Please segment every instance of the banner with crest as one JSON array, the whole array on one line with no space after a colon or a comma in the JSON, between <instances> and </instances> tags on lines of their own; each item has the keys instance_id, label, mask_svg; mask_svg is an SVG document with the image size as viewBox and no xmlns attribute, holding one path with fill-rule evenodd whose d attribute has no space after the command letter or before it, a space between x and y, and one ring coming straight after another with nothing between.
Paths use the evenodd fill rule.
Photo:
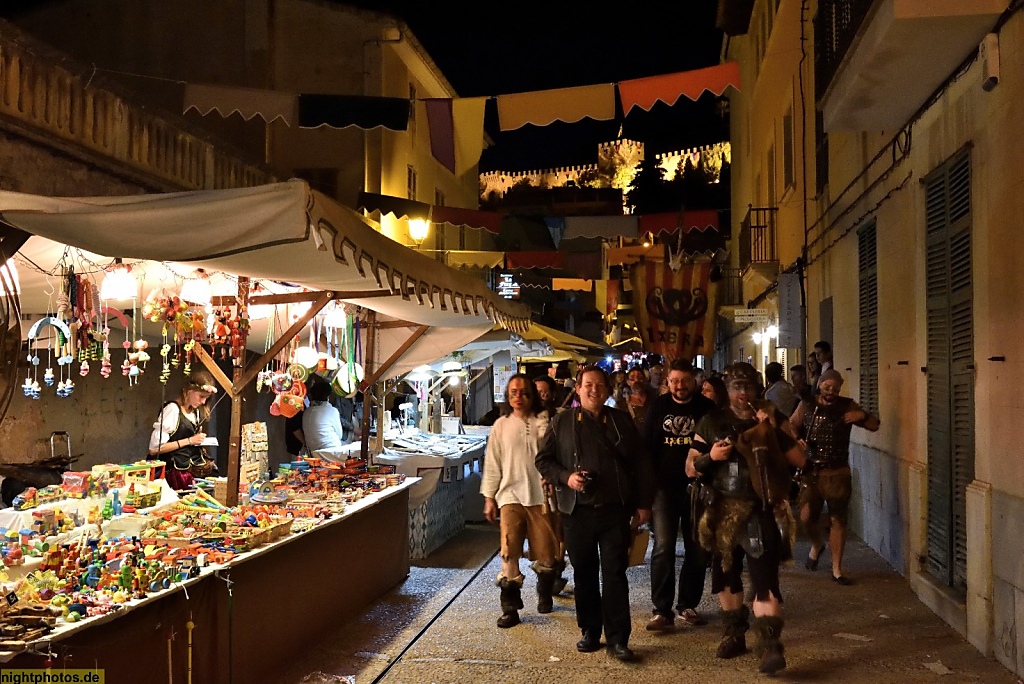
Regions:
<instances>
[{"instance_id":1,"label":"banner with crest","mask_svg":"<svg viewBox=\"0 0 1024 684\"><path fill-rule=\"evenodd\" d=\"M667 362L677 357L691 360L698 354L711 355L714 349L715 301L716 284L710 280L711 264L685 264L674 272L667 263L641 261L630 268L630 276L633 293L633 311L640 329L645 350L663 355Z\"/></svg>"}]
</instances>

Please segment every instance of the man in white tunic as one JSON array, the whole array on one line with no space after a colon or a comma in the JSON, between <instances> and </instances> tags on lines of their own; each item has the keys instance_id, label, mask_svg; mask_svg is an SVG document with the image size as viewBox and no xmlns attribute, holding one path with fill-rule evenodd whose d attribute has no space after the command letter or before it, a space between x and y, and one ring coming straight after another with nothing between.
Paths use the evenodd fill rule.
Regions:
<instances>
[{"instance_id":1,"label":"man in white tunic","mask_svg":"<svg viewBox=\"0 0 1024 684\"><path fill-rule=\"evenodd\" d=\"M501 629L511 627L521 622L517 611L523 607L521 592L524 578L518 565L527 539L534 562L532 567L537 574L538 613L551 613L553 587L557 574L555 570L557 543L550 522L541 475L534 464L539 442L548 425L548 415L543 411L535 386L525 375L518 374L510 378L506 391L506 400L512 412L494 422L488 439L480 491L485 500L484 515L488 522L500 521L502 571L498 578L502 614L496 622Z\"/></svg>"}]
</instances>

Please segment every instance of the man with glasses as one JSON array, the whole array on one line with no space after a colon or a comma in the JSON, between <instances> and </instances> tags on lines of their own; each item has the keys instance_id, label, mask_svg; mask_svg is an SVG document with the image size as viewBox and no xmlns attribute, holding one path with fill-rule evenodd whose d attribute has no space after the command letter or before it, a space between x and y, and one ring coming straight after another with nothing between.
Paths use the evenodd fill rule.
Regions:
<instances>
[{"instance_id":1,"label":"man with glasses","mask_svg":"<svg viewBox=\"0 0 1024 684\"><path fill-rule=\"evenodd\" d=\"M605 371L589 366L582 373L577 388L581 406L556 415L542 442L535 463L546 481L556 484L558 506L562 517L565 542L574 571L574 588L577 622L583 636L576 645L579 652L598 651L603 628L611 657L629 662L636 657L628 646L631 624L627 576L628 555L632 540L631 518L638 525L648 521L655 491L653 470L641 437L627 413L604 405L610 391Z\"/></svg>"},{"instance_id":2,"label":"man with glasses","mask_svg":"<svg viewBox=\"0 0 1024 684\"><path fill-rule=\"evenodd\" d=\"M829 544L831 550L832 580L843 587L853 582L842 572L842 561L847 533L848 508L852 489L852 475L849 463L849 446L852 427L856 425L873 432L880 428L879 418L863 410L853 399L840 396L843 380L841 374L832 368L821 373L817 395L800 403L794 411L790 422L796 427L806 449L809 464L803 472L797 505L800 519L811 541L811 548L804 566L809 570L816 570L823 547L819 522L824 507L827 506L830 523Z\"/></svg>"},{"instance_id":3,"label":"man with glasses","mask_svg":"<svg viewBox=\"0 0 1024 684\"><path fill-rule=\"evenodd\" d=\"M508 628L520 623L518 610L523 608L521 594L524 578L518 566L527 538L534 561L533 568L537 575L538 613L550 613L553 608L552 599L556 562L557 544L548 518L545 493L539 473L534 463L540 441L548 428L548 414L544 412L533 384L527 376L517 373L510 378L506 391L506 400L512 414L496 419L488 438L480 490L485 500L483 515L490 524L500 519L502 571L497 580L502 614L497 621L498 628Z\"/></svg>"},{"instance_id":4,"label":"man with glasses","mask_svg":"<svg viewBox=\"0 0 1024 684\"><path fill-rule=\"evenodd\" d=\"M791 541L794 525L787 498L791 478L789 466L802 467L805 461L803 447L781 427L786 418L776 409L770 412L757 398L757 373L750 364L740 362L728 367L726 377L730 406L705 416L698 424L687 462L687 475L701 477L702 484L708 487L707 506L700 523L700 542L712 554L712 590L719 598L725 630L716 655L721 658L732 658L746 652L745 633L751 626L743 592L742 571L745 559L753 590L753 627L759 641L756 651L760 658L759 671L771 674L787 666L780 637L783 627L779 567L788 550L779 525L785 526Z\"/></svg>"},{"instance_id":5,"label":"man with glasses","mask_svg":"<svg viewBox=\"0 0 1024 684\"><path fill-rule=\"evenodd\" d=\"M696 422L715 408L714 403L698 393L693 365L683 359L676 359L671 362L667 380L669 393L656 398L649 412L645 440L654 461L658 488L653 507L654 544L650 564L652 601L654 605L654 615L645 628L650 631L667 631L674 628L673 604L683 621L690 626L703 626L707 622L696 610L703 594L707 563L706 556L693 534L688 486L690 481L685 472L686 460L692 443ZM678 579L678 599L676 592L676 542L682 528L685 555Z\"/></svg>"}]
</instances>

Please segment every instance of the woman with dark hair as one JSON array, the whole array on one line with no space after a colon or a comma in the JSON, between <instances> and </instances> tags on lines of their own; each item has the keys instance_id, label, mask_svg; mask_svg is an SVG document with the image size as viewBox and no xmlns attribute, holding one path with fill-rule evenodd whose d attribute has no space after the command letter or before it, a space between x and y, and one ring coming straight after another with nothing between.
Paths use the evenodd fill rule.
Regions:
<instances>
[{"instance_id":1,"label":"woman with dark hair","mask_svg":"<svg viewBox=\"0 0 1024 684\"><path fill-rule=\"evenodd\" d=\"M206 404L207 399L218 391L210 374L204 370L196 370L190 376L178 397L164 405L153 427L149 448L149 455L161 457L167 461L166 478L169 485L177 491L190 487L196 476L205 477L216 473L216 463L207 457L201 445L206 438L203 428L209 417L210 411Z\"/></svg>"},{"instance_id":2,"label":"woman with dark hair","mask_svg":"<svg viewBox=\"0 0 1024 684\"><path fill-rule=\"evenodd\" d=\"M558 387L554 379L545 374L535 377L533 381L537 395L542 405L542 410L547 411L549 419L554 417L557 411L557 407L555 402L557 394Z\"/></svg>"},{"instance_id":3,"label":"woman with dark hair","mask_svg":"<svg viewBox=\"0 0 1024 684\"><path fill-rule=\"evenodd\" d=\"M307 387L307 394L310 404L303 412L302 429L306 446L312 456L335 462L340 462L346 460L341 448L346 441L339 411L329 401L332 391L331 384L318 376L311 374Z\"/></svg>"},{"instance_id":4,"label":"woman with dark hair","mask_svg":"<svg viewBox=\"0 0 1024 684\"><path fill-rule=\"evenodd\" d=\"M707 398L713 401L718 409L724 409L728 404L728 392L725 383L721 377L717 376L706 376L700 392Z\"/></svg>"}]
</instances>

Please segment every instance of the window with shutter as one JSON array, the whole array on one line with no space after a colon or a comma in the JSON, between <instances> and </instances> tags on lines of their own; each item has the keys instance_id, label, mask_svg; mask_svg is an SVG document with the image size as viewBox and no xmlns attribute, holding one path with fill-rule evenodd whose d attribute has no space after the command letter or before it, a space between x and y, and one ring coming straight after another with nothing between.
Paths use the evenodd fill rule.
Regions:
<instances>
[{"instance_id":1,"label":"window with shutter","mask_svg":"<svg viewBox=\"0 0 1024 684\"><path fill-rule=\"evenodd\" d=\"M872 222L858 232L860 350L860 388L859 403L866 411L878 415L879 411L878 402L879 395L878 380L878 297L876 224Z\"/></svg>"},{"instance_id":2,"label":"window with shutter","mask_svg":"<svg viewBox=\"0 0 1024 684\"><path fill-rule=\"evenodd\" d=\"M971 250L970 162L968 149L953 157L925 179L926 252L928 477L927 570L959 593L966 591L966 489L974 477L974 387L973 304Z\"/></svg>"}]
</instances>

